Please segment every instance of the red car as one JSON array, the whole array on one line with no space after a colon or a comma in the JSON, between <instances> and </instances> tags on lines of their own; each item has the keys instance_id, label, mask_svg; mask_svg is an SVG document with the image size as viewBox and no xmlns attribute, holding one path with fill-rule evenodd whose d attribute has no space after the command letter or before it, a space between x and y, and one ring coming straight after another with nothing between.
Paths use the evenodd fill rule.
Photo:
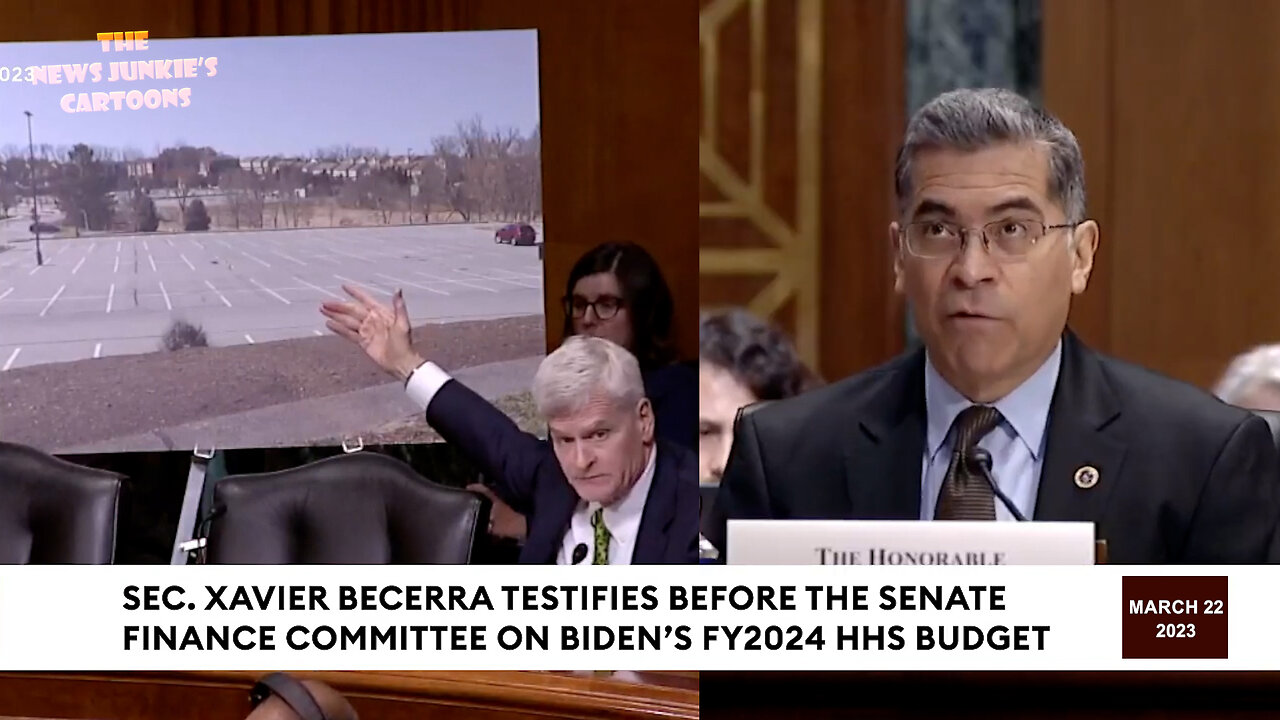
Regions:
<instances>
[{"instance_id":1,"label":"red car","mask_svg":"<svg viewBox=\"0 0 1280 720\"><path fill-rule=\"evenodd\" d=\"M535 229L529 224L522 223L506 225L495 232L495 242L500 244L525 245L531 246L536 244L537 235Z\"/></svg>"}]
</instances>

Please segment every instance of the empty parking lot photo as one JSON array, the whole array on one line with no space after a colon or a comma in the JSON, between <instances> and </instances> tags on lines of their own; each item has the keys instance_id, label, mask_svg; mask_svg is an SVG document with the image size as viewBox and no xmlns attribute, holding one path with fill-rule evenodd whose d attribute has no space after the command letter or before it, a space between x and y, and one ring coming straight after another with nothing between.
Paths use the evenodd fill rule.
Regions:
<instances>
[{"instance_id":1,"label":"empty parking lot photo","mask_svg":"<svg viewBox=\"0 0 1280 720\"><path fill-rule=\"evenodd\" d=\"M105 55L97 43L0 44L0 63L21 68L156 58L218 57L216 77L190 79L190 107L66 113L66 94L95 91L86 75L83 87L42 81L0 84L0 437L57 452L94 452L434 439L396 381L382 375L349 343L326 330L320 303L345 298L343 286L359 286L384 299L403 291L419 349L528 426L527 387L545 348L536 38L530 31L213 40L154 40L128 57ZM330 69L335 76L366 79L359 100L334 113L332 97L300 82ZM385 68L409 66L448 69L449 79L410 82ZM513 224L524 243L506 242ZM138 79L129 89L165 84Z\"/></svg>"}]
</instances>

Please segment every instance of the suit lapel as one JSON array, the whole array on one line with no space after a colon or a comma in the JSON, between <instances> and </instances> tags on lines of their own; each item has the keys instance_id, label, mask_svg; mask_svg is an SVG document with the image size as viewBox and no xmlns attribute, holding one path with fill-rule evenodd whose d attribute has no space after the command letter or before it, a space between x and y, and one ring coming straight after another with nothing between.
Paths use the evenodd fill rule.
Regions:
<instances>
[{"instance_id":1,"label":"suit lapel","mask_svg":"<svg viewBox=\"0 0 1280 720\"><path fill-rule=\"evenodd\" d=\"M924 351L920 350L907 357L895 368L886 372L880 385L872 391L872 398L860 406L871 409L884 408L879 414L870 414L836 425L844 438L845 466L852 519L919 519L922 460L925 442Z\"/></svg>"},{"instance_id":2,"label":"suit lapel","mask_svg":"<svg viewBox=\"0 0 1280 720\"><path fill-rule=\"evenodd\" d=\"M1126 444L1118 420L1121 409L1100 364L1099 358L1069 331L1064 335L1062 365L1049 416L1047 441L1034 516L1035 520L1078 521L1100 522L1113 491L1120 479ZM1076 476L1088 474L1090 468L1097 472L1097 482L1090 487L1080 487Z\"/></svg>"},{"instance_id":3,"label":"suit lapel","mask_svg":"<svg viewBox=\"0 0 1280 720\"><path fill-rule=\"evenodd\" d=\"M677 484L680 480L675 466L676 459L671 448L659 444L654 447L657 454L654 474L644 506L630 564L659 564L663 562L669 527L674 521Z\"/></svg>"}]
</instances>

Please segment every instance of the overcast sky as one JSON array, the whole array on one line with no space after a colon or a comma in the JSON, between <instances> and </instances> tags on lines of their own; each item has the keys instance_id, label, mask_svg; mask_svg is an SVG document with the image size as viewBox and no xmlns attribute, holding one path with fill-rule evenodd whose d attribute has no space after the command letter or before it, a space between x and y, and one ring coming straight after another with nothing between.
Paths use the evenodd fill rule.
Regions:
<instances>
[{"instance_id":1,"label":"overcast sky","mask_svg":"<svg viewBox=\"0 0 1280 720\"><path fill-rule=\"evenodd\" d=\"M536 31L490 31L486 32L380 34L150 41L148 51L103 53L99 42L0 43L0 66L10 68L34 65L102 62L105 77L110 62L218 57L216 76L179 79L44 85L16 82L0 83L0 148L28 143L25 110L32 111L35 143L68 146L77 142L138 150L147 153L182 142L235 155L304 155L331 145L374 146L396 153L429 151L431 138L454 133L456 123L479 114L486 126L515 128L527 135L540 120ZM59 105L66 93L191 87L189 107L67 113Z\"/></svg>"}]
</instances>

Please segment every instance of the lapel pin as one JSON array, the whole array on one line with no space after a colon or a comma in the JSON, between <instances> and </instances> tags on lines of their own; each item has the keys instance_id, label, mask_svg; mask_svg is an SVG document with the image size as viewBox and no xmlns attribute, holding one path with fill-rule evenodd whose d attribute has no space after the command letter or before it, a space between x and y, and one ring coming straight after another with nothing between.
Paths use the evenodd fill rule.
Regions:
<instances>
[{"instance_id":1,"label":"lapel pin","mask_svg":"<svg viewBox=\"0 0 1280 720\"><path fill-rule=\"evenodd\" d=\"M1089 489L1093 487L1099 482L1100 475L1097 469L1092 466L1085 465L1077 469L1074 476L1074 481L1077 487L1084 489Z\"/></svg>"}]
</instances>

